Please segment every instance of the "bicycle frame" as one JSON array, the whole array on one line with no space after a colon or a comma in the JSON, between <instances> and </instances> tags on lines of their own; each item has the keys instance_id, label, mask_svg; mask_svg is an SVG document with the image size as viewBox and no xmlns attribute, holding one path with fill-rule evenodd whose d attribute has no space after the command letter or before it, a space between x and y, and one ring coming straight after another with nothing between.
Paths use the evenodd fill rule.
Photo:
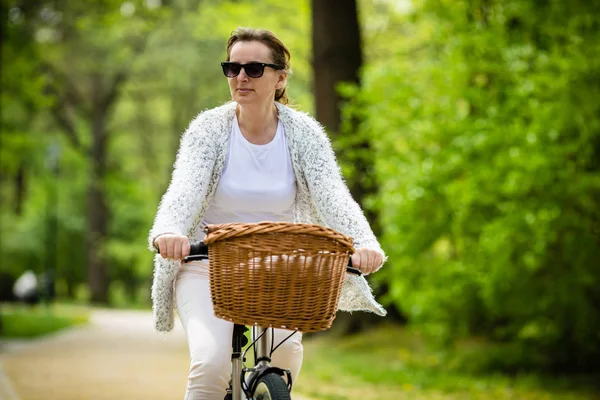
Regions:
<instances>
[{"instance_id":1,"label":"bicycle frame","mask_svg":"<svg viewBox=\"0 0 600 400\"><path fill-rule=\"evenodd\" d=\"M272 329L255 326L257 330L256 337L253 343L255 350L255 364L253 368L244 368L245 359L241 349L248 343L245 333L249 330L245 325L234 324L234 329L232 337L232 355L231 382L225 398L230 398L233 400L242 400L252 397L256 388L258 382L262 376L268 373L275 373L281 376L286 376L288 389L291 393L292 384L291 371L269 365L271 361L269 347L269 343L273 343ZM193 244L192 251L193 255L188 256L184 258L184 262L208 260L207 249L203 243Z\"/></svg>"},{"instance_id":2,"label":"bicycle frame","mask_svg":"<svg viewBox=\"0 0 600 400\"><path fill-rule=\"evenodd\" d=\"M257 331L253 342L255 357L255 364L253 368L244 368L245 359L241 349L248 343L245 333L248 329L245 325L234 324L234 328L232 340L232 362L230 387L227 391L225 399L238 400L251 399L254 395L256 389L262 377L272 373L281 376L284 384L287 384L288 393L292 391L292 383L291 371L282 369L271 365L271 355L279 345L273 347L273 337L271 328L255 327ZM208 248L203 242L191 244L191 249L190 256L185 257L184 262L206 260L208 260ZM352 267L351 258L349 262L346 272L361 276L360 270ZM282 343L289 339L295 332L294 330ZM269 343L271 343L271 347L269 350Z\"/></svg>"},{"instance_id":3,"label":"bicycle frame","mask_svg":"<svg viewBox=\"0 0 600 400\"><path fill-rule=\"evenodd\" d=\"M232 354L231 385L228 394L231 393L232 400L241 400L252 396L256 388L256 384L263 375L273 372L286 377L289 391L291 391L292 384L291 371L272 366L271 363L269 344L273 343L272 328L256 327L256 337L253 343L255 352L255 364L253 368L245 368L244 363L245 359L241 349L248 343L245 333L249 330L246 326L235 324L234 329L232 343Z\"/></svg>"},{"instance_id":4,"label":"bicycle frame","mask_svg":"<svg viewBox=\"0 0 600 400\"><path fill-rule=\"evenodd\" d=\"M242 399L242 388L241 384L243 377L243 365L244 361L242 352L242 348L246 345L248 341L244 334L248 329L244 326L235 324L232 340L232 352L231 379L230 388L227 394L231 393L233 399L237 400Z\"/></svg>"}]
</instances>

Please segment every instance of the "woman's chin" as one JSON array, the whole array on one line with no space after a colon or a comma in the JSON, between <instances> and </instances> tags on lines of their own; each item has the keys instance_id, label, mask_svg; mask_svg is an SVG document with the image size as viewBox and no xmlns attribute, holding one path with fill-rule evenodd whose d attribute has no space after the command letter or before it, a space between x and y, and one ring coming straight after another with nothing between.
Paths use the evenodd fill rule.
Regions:
<instances>
[{"instance_id":1,"label":"woman's chin","mask_svg":"<svg viewBox=\"0 0 600 400\"><path fill-rule=\"evenodd\" d=\"M248 94L244 93L240 93L236 91L232 93L232 98L237 101L244 100L248 98Z\"/></svg>"},{"instance_id":2,"label":"woman's chin","mask_svg":"<svg viewBox=\"0 0 600 400\"><path fill-rule=\"evenodd\" d=\"M260 103L261 100L254 96L246 94L237 94L232 98L239 104L251 104Z\"/></svg>"}]
</instances>

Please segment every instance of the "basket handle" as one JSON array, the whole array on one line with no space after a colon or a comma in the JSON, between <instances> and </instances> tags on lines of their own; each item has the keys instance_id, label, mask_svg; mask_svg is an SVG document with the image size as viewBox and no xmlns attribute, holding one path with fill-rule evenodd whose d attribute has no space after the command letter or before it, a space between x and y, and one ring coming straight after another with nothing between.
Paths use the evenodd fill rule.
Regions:
<instances>
[{"instance_id":1,"label":"basket handle","mask_svg":"<svg viewBox=\"0 0 600 400\"><path fill-rule=\"evenodd\" d=\"M351 237L347 236L328 228L319 225L311 224L301 224L285 222L262 222L258 223L235 223L207 225L204 230L206 234L204 241L207 245L220 240L224 240L236 237L246 236L252 234L275 233L294 233L305 234L328 238L336 241L349 248L350 254L354 253L353 241Z\"/></svg>"}]
</instances>

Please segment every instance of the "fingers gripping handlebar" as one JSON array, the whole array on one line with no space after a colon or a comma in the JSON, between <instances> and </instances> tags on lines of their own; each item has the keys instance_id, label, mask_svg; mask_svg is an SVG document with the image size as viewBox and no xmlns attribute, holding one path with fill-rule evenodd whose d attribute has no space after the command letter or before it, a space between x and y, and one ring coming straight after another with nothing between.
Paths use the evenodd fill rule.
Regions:
<instances>
[{"instance_id":1,"label":"fingers gripping handlebar","mask_svg":"<svg viewBox=\"0 0 600 400\"><path fill-rule=\"evenodd\" d=\"M184 258L184 262L195 261L208 260L208 246L201 241L199 242L190 242L190 255ZM347 272L360 276L363 275L359 269L352 267L352 260L350 256L348 263ZM160 254L159 248L155 245L156 250Z\"/></svg>"}]
</instances>

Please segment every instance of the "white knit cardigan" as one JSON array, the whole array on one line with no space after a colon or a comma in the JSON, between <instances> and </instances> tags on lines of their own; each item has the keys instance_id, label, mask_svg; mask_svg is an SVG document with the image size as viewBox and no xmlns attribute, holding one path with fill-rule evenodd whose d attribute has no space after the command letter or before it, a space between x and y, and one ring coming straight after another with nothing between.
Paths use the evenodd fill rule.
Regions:
<instances>
[{"instance_id":1,"label":"white knit cardigan","mask_svg":"<svg viewBox=\"0 0 600 400\"><path fill-rule=\"evenodd\" d=\"M313 223L328 227L352 237L356 248L371 248L384 254L359 206L352 198L343 180L329 140L321 125L314 118L276 102L278 110L278 116L284 127L296 180L297 191L294 209L294 223ZM160 203L149 237L149 248L154 251L153 240L162 233L175 233L195 238L203 218L217 187L227 157L228 143L237 104L230 102L222 106L203 112L196 117L182 136L170 184ZM173 297L174 281L181 262L163 259L158 253L155 260L152 294L155 328L159 331L170 331L173 327ZM364 310L385 316L385 311L374 299L367 281L362 277L346 274L338 309L346 311Z\"/></svg>"}]
</instances>

